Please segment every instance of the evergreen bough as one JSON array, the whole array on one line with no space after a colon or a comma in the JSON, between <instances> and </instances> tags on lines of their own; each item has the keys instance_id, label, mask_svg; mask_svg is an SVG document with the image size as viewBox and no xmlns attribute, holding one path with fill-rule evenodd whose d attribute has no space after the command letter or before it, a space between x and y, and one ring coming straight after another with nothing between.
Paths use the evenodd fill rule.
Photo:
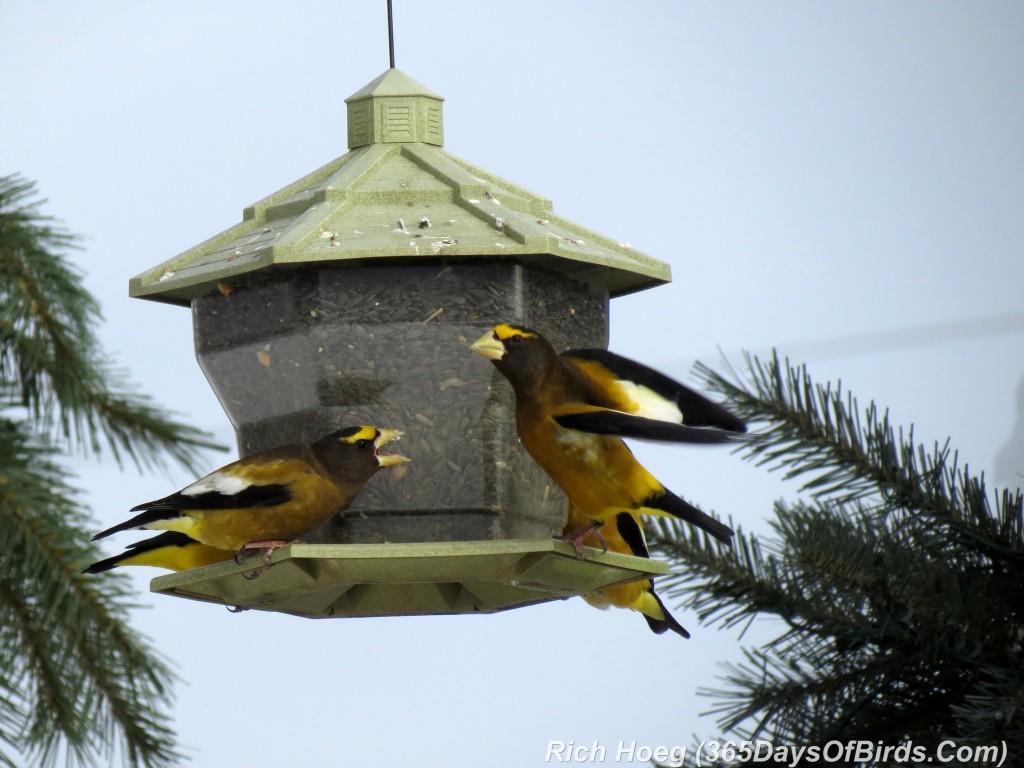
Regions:
<instances>
[{"instance_id":1,"label":"evergreen bough","mask_svg":"<svg viewBox=\"0 0 1024 768\"><path fill-rule=\"evenodd\" d=\"M785 631L763 647L743 648L744 662L729 666L721 688L700 691L715 700L711 710L730 739L764 739L776 745L808 745L865 740L894 746L910 742L924 747L930 757L944 739L961 746L1005 745L1011 759L1024 759L1024 527L1021 491L987 491L983 477L973 475L946 443L927 449L914 443L912 429L898 429L873 404L864 409L839 386L813 384L805 367L793 367L775 355L766 363L748 355L744 375L731 370L723 375L699 363L696 371L704 386L753 426L754 436L737 449L746 459L803 481L801 499L776 502L768 537L737 532L733 548L725 547L671 520L657 520L650 532L651 551L674 564L674 574L659 583L666 596L678 598L710 626L733 627L767 616L781 620Z\"/></svg>"},{"instance_id":2,"label":"evergreen bough","mask_svg":"<svg viewBox=\"0 0 1024 768\"><path fill-rule=\"evenodd\" d=\"M71 764L106 765L117 747L128 764L155 768L180 762L165 706L170 704L173 675L160 657L128 624L132 582L120 574L82 575L81 568L101 555L88 536L94 524L56 459L72 449L87 455L112 454L120 464L128 458L139 468L163 465L169 458L193 470L199 448L214 447L203 433L178 423L130 389L105 358L92 330L100 318L98 305L62 254L75 246L75 239L39 212L34 184L13 174L0 178L0 766L14 766L19 755L42 767L55 764L63 754Z\"/></svg>"}]
</instances>

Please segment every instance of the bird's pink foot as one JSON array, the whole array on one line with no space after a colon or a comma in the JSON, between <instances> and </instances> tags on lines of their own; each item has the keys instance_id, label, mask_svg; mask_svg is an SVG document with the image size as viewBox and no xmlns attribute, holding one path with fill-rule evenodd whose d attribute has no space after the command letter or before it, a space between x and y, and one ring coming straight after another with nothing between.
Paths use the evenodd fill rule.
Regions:
<instances>
[{"instance_id":1,"label":"bird's pink foot","mask_svg":"<svg viewBox=\"0 0 1024 768\"><path fill-rule=\"evenodd\" d=\"M296 542L295 541L275 540L261 540L250 542L241 547L236 554L236 562L243 558L259 555L265 564L269 564L273 552L282 547Z\"/></svg>"},{"instance_id":2,"label":"bird's pink foot","mask_svg":"<svg viewBox=\"0 0 1024 768\"><path fill-rule=\"evenodd\" d=\"M235 555L235 562L240 564L243 559L259 555L264 565L244 574L244 579L251 580L257 578L270 563L270 559L274 551L283 546L294 543L294 541L274 540L262 540L250 542L239 549Z\"/></svg>"},{"instance_id":3,"label":"bird's pink foot","mask_svg":"<svg viewBox=\"0 0 1024 768\"><path fill-rule=\"evenodd\" d=\"M607 553L608 549L608 545L607 541L601 532L601 523L592 520L591 525L573 534L566 534L559 538L564 541L572 544L576 552L576 556L578 560L584 559L584 541L588 538L592 536L596 537L602 548L602 553Z\"/></svg>"}]
</instances>

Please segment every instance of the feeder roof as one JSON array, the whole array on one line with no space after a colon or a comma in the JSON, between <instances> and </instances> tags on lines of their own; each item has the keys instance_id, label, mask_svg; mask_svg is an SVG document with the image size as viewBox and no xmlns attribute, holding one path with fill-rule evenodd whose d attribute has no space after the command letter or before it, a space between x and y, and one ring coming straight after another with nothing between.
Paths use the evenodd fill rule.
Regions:
<instances>
[{"instance_id":1,"label":"feeder roof","mask_svg":"<svg viewBox=\"0 0 1024 768\"><path fill-rule=\"evenodd\" d=\"M130 280L131 296L184 305L241 275L278 266L339 262L371 263L381 259L510 257L525 263L536 263L619 296L670 281L669 265L554 214L551 202L443 150L442 98L397 69L390 69L347 99L349 152L245 209L242 222Z\"/></svg>"}]
</instances>

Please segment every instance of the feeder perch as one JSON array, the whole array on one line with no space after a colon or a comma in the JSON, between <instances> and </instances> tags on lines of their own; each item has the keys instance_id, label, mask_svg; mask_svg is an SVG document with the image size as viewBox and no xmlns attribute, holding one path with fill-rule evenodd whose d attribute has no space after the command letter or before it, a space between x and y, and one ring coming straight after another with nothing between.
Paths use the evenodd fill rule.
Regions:
<instances>
[{"instance_id":1,"label":"feeder perch","mask_svg":"<svg viewBox=\"0 0 1024 768\"><path fill-rule=\"evenodd\" d=\"M397 428L407 433L398 450L412 462L372 477L351 507L303 539L326 550L296 545L275 554L275 565L240 587L241 566L216 565L154 580L154 590L247 607L267 607L308 615L370 615L498 610L584 592L658 572L657 564L642 558L625 568L620 558L566 562L550 539L562 532L568 502L522 448L516 436L512 390L497 370L469 351L470 343L494 324L508 322L535 327L558 347L606 347L609 298L668 282L668 265L553 214L551 202L443 150L442 98L393 68L348 99L348 153L245 209L241 223L130 280L130 296L192 307L197 359L236 431L240 456L292 442L311 441L338 427L363 424ZM538 557L560 565L530 570L529 588L508 588L513 573ZM527 546L520 556L492 548L498 546ZM494 583L479 577L493 559ZM458 571L467 562L479 570Z\"/></svg>"},{"instance_id":2,"label":"feeder perch","mask_svg":"<svg viewBox=\"0 0 1024 768\"><path fill-rule=\"evenodd\" d=\"M586 562L579 562L571 545L550 539L497 541L363 545L295 544L279 549L271 556L271 564L255 578L247 578L260 563L222 563L155 578L152 583L152 591L236 607L279 612L310 618L436 614L488 613L573 596L616 584L667 573L667 566L660 562L590 549Z\"/></svg>"}]
</instances>

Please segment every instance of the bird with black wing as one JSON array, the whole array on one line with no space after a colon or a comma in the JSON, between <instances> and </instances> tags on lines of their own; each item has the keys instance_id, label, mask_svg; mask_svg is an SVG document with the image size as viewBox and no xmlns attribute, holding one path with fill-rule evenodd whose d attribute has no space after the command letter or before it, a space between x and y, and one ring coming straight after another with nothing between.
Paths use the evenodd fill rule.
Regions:
<instances>
[{"instance_id":1,"label":"bird with black wing","mask_svg":"<svg viewBox=\"0 0 1024 768\"><path fill-rule=\"evenodd\" d=\"M655 370L602 349L571 350L560 354L535 330L502 323L474 342L471 350L492 361L511 384L515 393L517 431L523 446L592 525L567 534L582 554L581 540L622 512L679 517L726 544L732 542L733 530L671 492L638 462L622 438L701 444L727 443L746 431L745 424L726 409Z\"/></svg>"},{"instance_id":2,"label":"bird with black wing","mask_svg":"<svg viewBox=\"0 0 1024 768\"><path fill-rule=\"evenodd\" d=\"M117 532L132 529L164 530L182 534L198 544L243 555L262 554L265 561L273 550L292 541L349 506L366 483L379 469L407 462L407 457L385 452L381 447L403 435L400 431L367 426L341 428L312 443L293 444L262 451L225 466L169 496L137 506L130 511L140 514L93 537L95 541Z\"/></svg>"}]
</instances>

